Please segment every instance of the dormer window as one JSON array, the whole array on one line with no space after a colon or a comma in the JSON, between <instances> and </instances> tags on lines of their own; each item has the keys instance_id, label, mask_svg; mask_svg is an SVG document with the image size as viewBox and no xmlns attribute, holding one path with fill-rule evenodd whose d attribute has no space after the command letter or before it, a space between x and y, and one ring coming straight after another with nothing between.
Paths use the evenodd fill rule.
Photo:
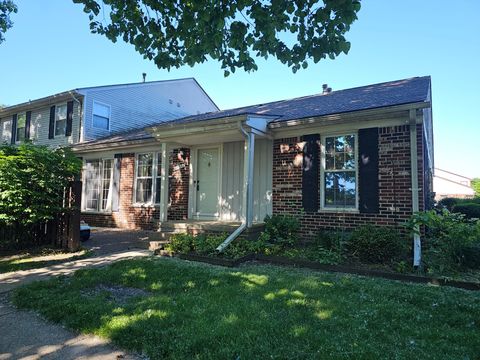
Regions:
<instances>
[{"instance_id":1,"label":"dormer window","mask_svg":"<svg viewBox=\"0 0 480 360\"><path fill-rule=\"evenodd\" d=\"M110 128L110 119L111 109L109 105L104 104L96 102L93 103L92 121L93 127L96 128L105 130L109 130Z\"/></svg>"}]
</instances>

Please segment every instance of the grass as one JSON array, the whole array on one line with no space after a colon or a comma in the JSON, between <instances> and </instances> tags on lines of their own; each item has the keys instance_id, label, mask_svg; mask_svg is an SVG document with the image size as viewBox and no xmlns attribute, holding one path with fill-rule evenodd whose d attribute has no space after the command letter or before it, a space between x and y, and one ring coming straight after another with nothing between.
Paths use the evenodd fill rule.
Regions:
<instances>
[{"instance_id":1,"label":"grass","mask_svg":"<svg viewBox=\"0 0 480 360\"><path fill-rule=\"evenodd\" d=\"M159 259L152 258L118 262L106 268L81 270L72 277L59 277L46 282L33 283L15 291L13 300L17 306L38 311L47 318L84 333L93 333L109 339L123 348L144 353L152 359L409 359L478 359L480 348L480 294L456 289L416 285L391 281L270 266L247 265L233 270L203 264L191 263L175 259ZM144 289L144 296L131 297L125 302L117 303L107 291L96 291L109 286Z\"/></svg>"},{"instance_id":2,"label":"grass","mask_svg":"<svg viewBox=\"0 0 480 360\"><path fill-rule=\"evenodd\" d=\"M33 269L49 266L69 261L77 260L85 258L91 255L91 251L87 250L83 250L73 253L65 252L64 250L45 248L32 252L28 252L16 255L0 258L0 274L10 272Z\"/></svg>"}]
</instances>

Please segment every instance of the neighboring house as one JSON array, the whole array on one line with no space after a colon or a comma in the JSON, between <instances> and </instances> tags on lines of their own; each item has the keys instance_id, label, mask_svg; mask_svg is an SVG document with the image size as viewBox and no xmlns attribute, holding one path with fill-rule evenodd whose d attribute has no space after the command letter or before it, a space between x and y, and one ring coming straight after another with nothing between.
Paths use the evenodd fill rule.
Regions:
<instances>
[{"instance_id":1,"label":"neighboring house","mask_svg":"<svg viewBox=\"0 0 480 360\"><path fill-rule=\"evenodd\" d=\"M435 171L433 181L433 189L435 193L435 200L439 201L440 200L447 197L462 198L472 198L475 196L475 192L473 188L471 183L472 179L449 171L436 168Z\"/></svg>"},{"instance_id":2,"label":"neighboring house","mask_svg":"<svg viewBox=\"0 0 480 360\"><path fill-rule=\"evenodd\" d=\"M372 224L401 227L413 212L428 208L432 190L433 138L431 107L431 77L418 77L338 91L326 91L322 94L191 116L160 123L153 126L74 146L74 151L84 159L84 177L83 216L91 225L157 229L165 223L215 220L225 222L243 222L247 228L262 222L267 214L290 214L301 220L303 237L312 237L321 229L346 228L350 229L363 224Z\"/></svg>"},{"instance_id":3,"label":"neighboring house","mask_svg":"<svg viewBox=\"0 0 480 360\"><path fill-rule=\"evenodd\" d=\"M125 130L142 128L160 121L166 121L190 115L219 110L193 77L184 79L81 88L75 89L17 105L0 108L0 143L6 143L19 144L27 138L37 144L55 146L67 146L108 136Z\"/></svg>"}]
</instances>

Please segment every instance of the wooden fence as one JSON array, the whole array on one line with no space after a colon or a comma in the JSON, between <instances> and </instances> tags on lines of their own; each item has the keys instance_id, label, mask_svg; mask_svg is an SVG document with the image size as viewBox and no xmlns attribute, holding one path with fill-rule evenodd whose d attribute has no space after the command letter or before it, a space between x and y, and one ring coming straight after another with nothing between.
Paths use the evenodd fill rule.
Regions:
<instances>
[{"instance_id":1,"label":"wooden fence","mask_svg":"<svg viewBox=\"0 0 480 360\"><path fill-rule=\"evenodd\" d=\"M51 220L33 225L28 228L21 227L17 224L6 226L0 226L0 252L4 251L24 249L46 245L59 248L68 249L74 251L80 247L80 211L82 187L81 181L72 181L65 190L63 200L64 211L58 214Z\"/></svg>"}]
</instances>

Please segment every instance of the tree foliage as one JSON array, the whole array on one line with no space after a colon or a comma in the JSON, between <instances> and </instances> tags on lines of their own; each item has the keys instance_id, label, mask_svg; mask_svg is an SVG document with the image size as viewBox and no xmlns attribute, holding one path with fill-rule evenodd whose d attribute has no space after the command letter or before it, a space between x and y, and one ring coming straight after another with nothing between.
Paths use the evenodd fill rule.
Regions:
<instances>
[{"instance_id":1,"label":"tree foliage","mask_svg":"<svg viewBox=\"0 0 480 360\"><path fill-rule=\"evenodd\" d=\"M348 53L350 45L345 36L360 10L360 0L273 0L269 1L255 0L222 0L218 1L202 0L189 1L183 0L102 0L72 0L84 5L84 11L89 14L91 31L105 36L113 42L121 39L135 46L136 51L155 63L159 68L168 69L185 65L191 66L206 61L209 57L220 62L226 76L237 69L242 68L247 71L257 70L256 57L267 58L272 55L295 72L301 68L307 68L309 59L316 63L327 56L332 59L343 53Z\"/></svg>"},{"instance_id":2,"label":"tree foliage","mask_svg":"<svg viewBox=\"0 0 480 360\"><path fill-rule=\"evenodd\" d=\"M473 180L472 178L471 185L472 187L475 192L475 196L478 197L480 197L480 178L474 178Z\"/></svg>"},{"instance_id":3,"label":"tree foliage","mask_svg":"<svg viewBox=\"0 0 480 360\"><path fill-rule=\"evenodd\" d=\"M39 222L51 219L62 209L63 189L81 170L81 161L75 157L69 149L58 149L52 150L45 146L37 146L30 143L26 143L19 146L7 145L0 146L0 224L16 224L25 227Z\"/></svg>"},{"instance_id":4,"label":"tree foliage","mask_svg":"<svg viewBox=\"0 0 480 360\"><path fill-rule=\"evenodd\" d=\"M7 30L12 27L13 23L10 18L11 13L17 13L18 9L15 3L11 0L0 0L0 44L5 40L4 35Z\"/></svg>"}]
</instances>

